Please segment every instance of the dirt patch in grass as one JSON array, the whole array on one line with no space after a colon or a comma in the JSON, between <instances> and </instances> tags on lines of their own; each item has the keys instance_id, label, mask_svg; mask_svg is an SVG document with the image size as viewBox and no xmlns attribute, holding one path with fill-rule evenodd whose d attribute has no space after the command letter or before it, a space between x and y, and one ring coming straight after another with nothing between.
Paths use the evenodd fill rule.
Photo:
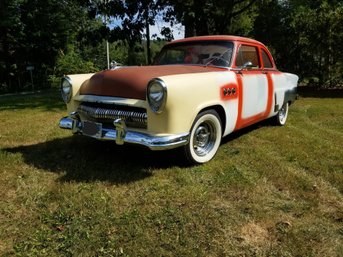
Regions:
<instances>
[{"instance_id":1,"label":"dirt patch in grass","mask_svg":"<svg viewBox=\"0 0 343 257\"><path fill-rule=\"evenodd\" d=\"M253 223L249 223L244 225L241 229L241 236L245 243L246 243L252 246L256 246L259 247L264 246L269 243L270 239L270 236L267 229L263 227L259 224Z\"/></svg>"}]
</instances>

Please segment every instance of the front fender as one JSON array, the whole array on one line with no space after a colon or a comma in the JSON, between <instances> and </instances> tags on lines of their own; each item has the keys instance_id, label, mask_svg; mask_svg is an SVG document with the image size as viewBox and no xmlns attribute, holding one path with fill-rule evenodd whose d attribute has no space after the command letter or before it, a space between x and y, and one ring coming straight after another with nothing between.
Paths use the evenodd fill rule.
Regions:
<instances>
[{"instance_id":1,"label":"front fender","mask_svg":"<svg viewBox=\"0 0 343 257\"><path fill-rule=\"evenodd\" d=\"M195 118L200 111L209 107L220 105L224 110L225 103L221 98L221 88L225 85L233 83L237 83L235 73L228 71L222 71L218 72L200 73L195 74L179 75L160 77L167 86L167 99L165 109L161 114L157 114L148 109L148 132L160 134L158 133L176 134L190 131L192 125Z\"/></svg>"},{"instance_id":2,"label":"front fender","mask_svg":"<svg viewBox=\"0 0 343 257\"><path fill-rule=\"evenodd\" d=\"M75 96L79 95L79 92L81 87L84 83L88 83L89 79L95 74L93 73L90 73L86 74L79 74L67 75L71 81L72 85L72 95L71 100L68 104L67 102L67 109L68 113L70 113L76 110L79 104L79 102L74 100L75 98Z\"/></svg>"}]
</instances>

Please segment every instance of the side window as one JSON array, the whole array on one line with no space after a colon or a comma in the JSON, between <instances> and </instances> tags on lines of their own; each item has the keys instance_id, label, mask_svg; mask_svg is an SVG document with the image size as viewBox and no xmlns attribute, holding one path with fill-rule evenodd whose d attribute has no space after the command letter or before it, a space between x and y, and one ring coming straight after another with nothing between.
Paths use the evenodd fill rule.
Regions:
<instances>
[{"instance_id":1,"label":"side window","mask_svg":"<svg viewBox=\"0 0 343 257\"><path fill-rule=\"evenodd\" d=\"M264 68L273 68L272 62L271 61L268 55L265 51L265 50L262 49L262 57L264 65Z\"/></svg>"},{"instance_id":2,"label":"side window","mask_svg":"<svg viewBox=\"0 0 343 257\"><path fill-rule=\"evenodd\" d=\"M236 65L237 67L241 67L248 62L250 62L252 63L254 67L260 67L258 55L258 51L256 47L252 46L241 45L238 52L236 60Z\"/></svg>"}]
</instances>

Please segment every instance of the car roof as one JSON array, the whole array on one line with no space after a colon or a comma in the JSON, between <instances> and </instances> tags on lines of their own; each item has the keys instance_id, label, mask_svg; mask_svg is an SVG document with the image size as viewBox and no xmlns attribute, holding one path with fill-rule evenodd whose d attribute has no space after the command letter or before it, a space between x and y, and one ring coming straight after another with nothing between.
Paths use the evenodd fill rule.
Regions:
<instances>
[{"instance_id":1,"label":"car roof","mask_svg":"<svg viewBox=\"0 0 343 257\"><path fill-rule=\"evenodd\" d=\"M265 46L262 43L256 40L244 37L235 36L229 35L214 35L212 36L202 36L190 37L182 39L171 41L173 42L168 43L168 45L171 44L187 42L202 41L236 41L261 45Z\"/></svg>"}]
</instances>

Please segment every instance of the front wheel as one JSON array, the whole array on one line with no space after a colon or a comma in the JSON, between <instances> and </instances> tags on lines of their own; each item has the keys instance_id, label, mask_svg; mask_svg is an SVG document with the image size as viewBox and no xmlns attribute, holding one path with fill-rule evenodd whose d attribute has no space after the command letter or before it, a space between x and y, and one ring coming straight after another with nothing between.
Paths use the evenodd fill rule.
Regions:
<instances>
[{"instance_id":1,"label":"front wheel","mask_svg":"<svg viewBox=\"0 0 343 257\"><path fill-rule=\"evenodd\" d=\"M209 110L201 113L197 116L192 126L190 134L190 139L187 145L184 146L184 150L186 158L189 163L195 164L199 164L207 162L211 160L215 155L219 147L221 141L222 135L222 127L220 118L217 112L213 110Z\"/></svg>"},{"instance_id":2,"label":"front wheel","mask_svg":"<svg viewBox=\"0 0 343 257\"><path fill-rule=\"evenodd\" d=\"M284 103L282 107L278 112L275 118L275 123L280 126L284 126L286 123L287 118L288 114L288 109L289 105L288 102L286 103Z\"/></svg>"}]
</instances>

